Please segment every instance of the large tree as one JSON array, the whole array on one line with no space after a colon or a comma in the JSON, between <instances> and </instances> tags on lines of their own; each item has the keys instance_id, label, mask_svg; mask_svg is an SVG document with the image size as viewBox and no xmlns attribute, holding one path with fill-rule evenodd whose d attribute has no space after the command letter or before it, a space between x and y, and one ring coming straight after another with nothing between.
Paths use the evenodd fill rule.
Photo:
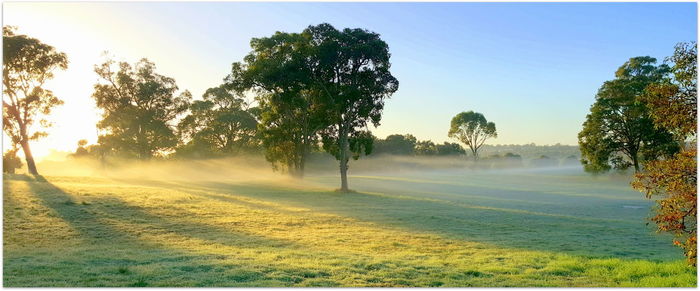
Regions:
<instances>
[{"instance_id":1,"label":"large tree","mask_svg":"<svg viewBox=\"0 0 700 291\"><path fill-rule=\"evenodd\" d=\"M157 155L173 149L178 142L174 123L179 115L185 112L191 99L191 94L187 91L177 94L178 88L174 79L155 73L155 64L144 58L133 66L125 62L119 62L118 71L114 71L114 61L109 60L102 64L95 67L95 71L101 79L95 86L93 96L98 107L103 110L103 118L97 125L104 132L99 136L98 143L110 150L120 155L142 159L149 159Z\"/></svg>"},{"instance_id":2,"label":"large tree","mask_svg":"<svg viewBox=\"0 0 700 291\"><path fill-rule=\"evenodd\" d=\"M329 24L324 23L316 26L310 26L302 33L309 38L311 51L308 61L313 84L312 88L322 100L319 105L329 124L321 133L323 138L324 148L338 159L341 179L341 192L349 191L347 177L349 157L358 158L361 153L368 153L371 149L372 138L367 125L379 126L385 99L389 98L398 88L399 82L390 72L390 56L388 44L380 38L379 34L362 29L348 29L338 30Z\"/></svg>"},{"instance_id":3,"label":"large tree","mask_svg":"<svg viewBox=\"0 0 700 291\"><path fill-rule=\"evenodd\" d=\"M54 47L43 43L37 39L22 35L17 35L12 27L3 27L3 129L15 145L19 144L23 150L29 173L34 175L38 174L29 143L47 135L40 127L46 128L52 124L45 119L55 106L63 104L63 101L56 97L52 91L43 88L45 82L53 78L53 72L59 69L66 69L68 62L65 54L57 51Z\"/></svg>"},{"instance_id":4,"label":"large tree","mask_svg":"<svg viewBox=\"0 0 700 291\"><path fill-rule=\"evenodd\" d=\"M233 63L232 72L226 79L227 86L243 91L250 91L255 94L259 109L259 117L258 132L265 150L266 159L272 163L274 169L284 169L294 177L303 177L306 160L312 149L317 146L319 138L318 132L326 126L326 120L319 108L318 95L310 86L311 81L309 48L311 44L306 34L278 32L269 37L251 39L251 51L241 63Z\"/></svg>"},{"instance_id":5,"label":"large tree","mask_svg":"<svg viewBox=\"0 0 700 291\"><path fill-rule=\"evenodd\" d=\"M203 100L193 101L189 108L190 114L181 120L178 126L178 131L185 144L178 148L178 153L190 156L208 156L226 154L234 154L242 150L249 149L255 146L255 138L257 122L251 111L255 110L236 92L228 89L223 86L208 89L203 95Z\"/></svg>"},{"instance_id":6,"label":"large tree","mask_svg":"<svg viewBox=\"0 0 700 291\"><path fill-rule=\"evenodd\" d=\"M682 145L682 151L670 157L665 157L645 163L644 171L636 174L633 186L646 194L648 198L656 198L655 214L652 218L660 231L670 232L675 235L674 243L682 247L690 263L696 266L697 256L697 150L696 146L697 130L697 43L681 43L676 46L674 55L666 59L672 65L672 76L647 87L644 99L649 104L650 112L656 126L670 131Z\"/></svg>"},{"instance_id":7,"label":"large tree","mask_svg":"<svg viewBox=\"0 0 700 291\"><path fill-rule=\"evenodd\" d=\"M578 135L581 154L585 170L591 172L599 172L606 171L612 168L625 169L632 166L636 172L640 170L641 161L648 160L675 152L678 148L671 135L666 129L655 127L649 113L647 103L642 98L646 87L663 79L669 71L669 67L665 65L656 65L656 59L647 56L632 58L620 67L615 74L616 78L605 82L598 91L595 102L585 120L582 131Z\"/></svg>"},{"instance_id":8,"label":"large tree","mask_svg":"<svg viewBox=\"0 0 700 291\"><path fill-rule=\"evenodd\" d=\"M497 137L497 135L495 123L487 121L483 114L472 111L462 112L452 118L448 135L450 137L458 140L468 146L471 151L474 160L478 160L478 151L484 144L487 139Z\"/></svg>"}]
</instances>

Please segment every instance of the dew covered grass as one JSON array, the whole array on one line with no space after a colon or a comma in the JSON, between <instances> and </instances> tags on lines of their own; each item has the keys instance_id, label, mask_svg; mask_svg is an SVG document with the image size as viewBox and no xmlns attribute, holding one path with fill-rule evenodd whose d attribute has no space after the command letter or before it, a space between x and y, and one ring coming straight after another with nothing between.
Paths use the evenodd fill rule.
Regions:
<instances>
[{"instance_id":1,"label":"dew covered grass","mask_svg":"<svg viewBox=\"0 0 700 291\"><path fill-rule=\"evenodd\" d=\"M337 176L314 174L299 182L283 179L246 181L222 179L146 179L111 177L48 176L41 180L21 175L4 175L4 286L122 286L145 287L174 286L410 286L441 287L474 286L696 286L696 269L686 266L680 250L671 245L669 237L655 233L653 226L644 224L652 203L630 188L624 177L610 176L591 177L575 171L545 170L450 171L392 173L366 173L349 177L354 193L335 193Z\"/></svg>"}]
</instances>

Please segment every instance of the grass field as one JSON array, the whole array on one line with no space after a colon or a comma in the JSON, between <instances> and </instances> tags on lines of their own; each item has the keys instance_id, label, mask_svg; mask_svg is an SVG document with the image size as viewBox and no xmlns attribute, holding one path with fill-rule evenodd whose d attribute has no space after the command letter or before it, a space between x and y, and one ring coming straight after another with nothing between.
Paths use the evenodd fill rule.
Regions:
<instances>
[{"instance_id":1,"label":"grass field","mask_svg":"<svg viewBox=\"0 0 700 291\"><path fill-rule=\"evenodd\" d=\"M46 176L44 181L21 175L4 175L4 286L663 286L696 286L696 270L685 265L681 251L670 243L669 237L654 233L653 225L644 225L652 203L630 188L625 177L608 176L592 177L575 170L513 170L472 172L463 170L351 175L350 184L357 193L341 194L333 191L338 181L337 176L311 175L302 184L284 180L190 180Z\"/></svg>"}]
</instances>

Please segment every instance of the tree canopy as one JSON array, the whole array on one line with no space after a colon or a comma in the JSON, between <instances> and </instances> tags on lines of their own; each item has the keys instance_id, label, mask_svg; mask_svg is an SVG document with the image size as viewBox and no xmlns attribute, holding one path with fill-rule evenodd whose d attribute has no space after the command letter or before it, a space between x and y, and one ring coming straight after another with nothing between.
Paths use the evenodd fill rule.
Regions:
<instances>
[{"instance_id":1,"label":"tree canopy","mask_svg":"<svg viewBox=\"0 0 700 291\"><path fill-rule=\"evenodd\" d=\"M340 161L341 181L341 191L347 191L347 165L350 157L356 158L371 151L373 138L368 129L368 124L379 125L385 99L398 89L398 82L389 72L390 67L388 45L375 33L360 29L350 29L338 30L329 24L310 26L300 33L277 32L270 37L256 38L251 41L252 52L245 57L244 62L233 64L232 72L227 79L227 85L242 90L251 90L257 93L260 112L258 129L268 159L274 167L286 166L289 171L300 177L303 172L305 161L311 149L315 148L320 140L324 149Z\"/></svg>"},{"instance_id":2,"label":"tree canopy","mask_svg":"<svg viewBox=\"0 0 700 291\"><path fill-rule=\"evenodd\" d=\"M374 141L373 150L374 153L381 153L397 155L412 155L416 152L416 148L418 141L413 135L409 134L402 135L398 134L388 135L385 139L378 139ZM434 147L434 143L432 146Z\"/></svg>"},{"instance_id":3,"label":"tree canopy","mask_svg":"<svg viewBox=\"0 0 700 291\"><path fill-rule=\"evenodd\" d=\"M284 169L294 177L302 177L309 153L318 146L319 132L327 123L319 108L318 95L311 87L310 60L310 40L306 34L278 32L271 36L251 39L252 51L245 57L243 62L233 64L231 73L226 79L226 85L241 91L250 91L256 94L259 111L257 131L265 151L265 158L272 163L274 169Z\"/></svg>"},{"instance_id":4,"label":"tree canopy","mask_svg":"<svg viewBox=\"0 0 700 291\"><path fill-rule=\"evenodd\" d=\"M625 169L632 166L636 171L640 171L640 161L674 153L678 148L671 135L667 130L654 126L647 104L642 97L647 86L663 79L669 71L669 67L665 64L656 66L656 59L648 56L632 58L620 67L615 74L616 78L605 82L598 91L595 102L591 107L590 112L586 117L582 130L578 135L583 164L586 171L593 172L603 172L612 168L619 169Z\"/></svg>"},{"instance_id":5,"label":"tree canopy","mask_svg":"<svg viewBox=\"0 0 700 291\"><path fill-rule=\"evenodd\" d=\"M174 79L155 73L156 65L146 59L142 59L133 66L125 62L119 62L118 71L114 71L115 61L109 60L95 67L95 71L101 79L94 87L93 97L98 108L102 109L102 119L97 126L103 131L98 139L99 143L111 151L119 155L141 159L149 159L166 151L172 150L178 143L174 122L178 116L182 114L188 109L191 95L187 90L177 95L178 88Z\"/></svg>"},{"instance_id":6,"label":"tree canopy","mask_svg":"<svg viewBox=\"0 0 700 291\"><path fill-rule=\"evenodd\" d=\"M487 121L483 114L472 111L459 113L452 118L448 135L450 137L458 140L468 146L475 161L478 157L478 152L488 138L497 138L497 135L495 123Z\"/></svg>"},{"instance_id":7,"label":"tree canopy","mask_svg":"<svg viewBox=\"0 0 700 291\"><path fill-rule=\"evenodd\" d=\"M15 28L3 26L3 129L15 145L19 144L23 150L29 172L34 175L38 174L30 146L29 141L36 140L48 134L40 129L52 126L45 117L50 114L53 108L64 103L53 92L43 87L45 82L53 78L53 72L60 69L65 70L68 64L67 56L53 47L43 43L39 40L28 36L15 34Z\"/></svg>"},{"instance_id":8,"label":"tree canopy","mask_svg":"<svg viewBox=\"0 0 700 291\"><path fill-rule=\"evenodd\" d=\"M690 43L680 43L676 45L674 54L665 60L672 64L671 70L672 74L658 82L653 83L646 87L642 99L649 107L650 115L657 127L662 127L675 135L680 142L684 143L686 139L695 135L697 122L697 47L696 42Z\"/></svg>"},{"instance_id":9,"label":"tree canopy","mask_svg":"<svg viewBox=\"0 0 700 291\"><path fill-rule=\"evenodd\" d=\"M251 108L244 98L234 91L228 89L223 86L208 89L203 95L203 100L197 100L192 102L189 107L189 114L178 123L178 132L184 144L176 150L178 155L205 157L237 153L243 150L247 150L255 147L257 142L256 135L257 121L253 114L256 108Z\"/></svg>"}]
</instances>

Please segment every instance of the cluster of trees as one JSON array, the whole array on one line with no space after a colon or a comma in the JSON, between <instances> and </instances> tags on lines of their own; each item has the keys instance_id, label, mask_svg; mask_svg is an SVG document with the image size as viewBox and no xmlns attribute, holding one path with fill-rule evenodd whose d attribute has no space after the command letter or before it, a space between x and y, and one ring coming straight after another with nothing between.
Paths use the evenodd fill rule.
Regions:
<instances>
[{"instance_id":1,"label":"cluster of trees","mask_svg":"<svg viewBox=\"0 0 700 291\"><path fill-rule=\"evenodd\" d=\"M467 152L465 150L459 143L453 143L445 142L442 144L436 144L430 140L418 141L413 135L409 134L402 135L400 134L392 134L383 139L374 138L373 145L373 154L409 155L424 156L438 156L463 155Z\"/></svg>"},{"instance_id":2,"label":"cluster of trees","mask_svg":"<svg viewBox=\"0 0 700 291\"><path fill-rule=\"evenodd\" d=\"M284 170L297 177L302 177L307 157L312 150L323 149L338 159L341 178L341 191L348 191L347 174L349 159L371 153L373 138L367 126L380 124L385 101L398 89L398 80L390 73L389 48L377 33L361 29L337 29L325 23L309 27L299 33L276 32L273 36L251 39L251 52L240 62L233 63L231 72L220 86L208 89L201 100L193 101L189 91L180 91L174 79L158 74L153 63L145 59L133 64L108 60L94 69L101 80L94 86L93 98L102 112L102 120L96 125L100 131L97 145L79 145L86 153L102 157L113 155L143 159L168 155L192 157L234 153L261 146L275 169ZM3 28L5 94L10 100L4 102L5 131L14 143L22 146L30 173L38 175L28 142L43 136L43 132L28 133L28 129L36 122L35 118L49 114L51 109L63 102L41 87L51 77L54 70L67 68L67 57L52 47L25 35L15 35L13 28ZM254 107L243 96L254 96ZM50 125L44 120L39 120L41 127Z\"/></svg>"},{"instance_id":3,"label":"cluster of trees","mask_svg":"<svg viewBox=\"0 0 700 291\"><path fill-rule=\"evenodd\" d=\"M664 64L656 65L656 59L647 56L632 58L617 70L615 79L605 82L599 91L579 135L579 141L584 167L587 171L597 172L634 167L636 173L633 187L643 192L650 198L657 198L653 220L660 231L666 231L675 234L674 243L682 247L690 263L695 265L697 258L697 151L697 46L695 42L678 44L673 55L665 60Z\"/></svg>"}]
</instances>

